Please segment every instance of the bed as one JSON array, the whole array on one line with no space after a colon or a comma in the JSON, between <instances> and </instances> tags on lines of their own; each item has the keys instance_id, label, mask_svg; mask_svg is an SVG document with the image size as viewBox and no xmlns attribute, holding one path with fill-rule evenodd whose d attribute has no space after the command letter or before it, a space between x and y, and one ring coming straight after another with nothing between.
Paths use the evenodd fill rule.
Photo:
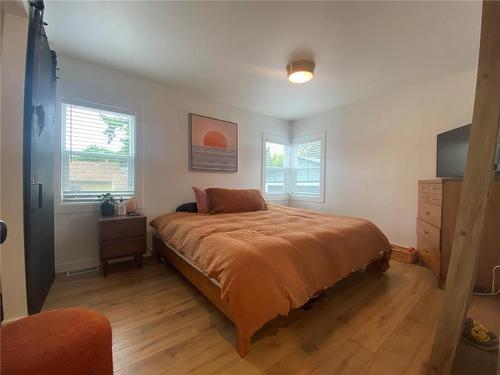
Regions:
<instances>
[{"instance_id":1,"label":"bed","mask_svg":"<svg viewBox=\"0 0 500 375\"><path fill-rule=\"evenodd\" d=\"M385 236L372 222L362 219L329 215L316 212L272 204L264 211L221 214L191 213L179 212L162 215L153 220L150 224L156 231L153 237L153 251L161 259L165 259L180 272L223 313L236 325L237 341L237 352L243 357L247 355L250 349L251 336L267 322L279 315L287 315L291 309L301 307L320 292L330 287L353 272L365 268L383 272L388 269L391 247Z\"/></svg>"}]
</instances>

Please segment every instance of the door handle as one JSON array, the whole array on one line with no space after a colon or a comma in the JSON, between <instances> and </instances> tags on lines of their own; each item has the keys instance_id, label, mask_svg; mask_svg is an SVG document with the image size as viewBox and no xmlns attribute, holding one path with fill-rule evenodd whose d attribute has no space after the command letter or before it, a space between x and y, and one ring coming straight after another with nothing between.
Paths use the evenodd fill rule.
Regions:
<instances>
[{"instance_id":1,"label":"door handle","mask_svg":"<svg viewBox=\"0 0 500 375\"><path fill-rule=\"evenodd\" d=\"M38 185L38 208L42 208L43 202L43 185L40 183L36 183L35 180L32 180L32 185Z\"/></svg>"},{"instance_id":2,"label":"door handle","mask_svg":"<svg viewBox=\"0 0 500 375\"><path fill-rule=\"evenodd\" d=\"M6 239L7 235L7 226L1 219L0 222L0 244L4 243Z\"/></svg>"}]
</instances>

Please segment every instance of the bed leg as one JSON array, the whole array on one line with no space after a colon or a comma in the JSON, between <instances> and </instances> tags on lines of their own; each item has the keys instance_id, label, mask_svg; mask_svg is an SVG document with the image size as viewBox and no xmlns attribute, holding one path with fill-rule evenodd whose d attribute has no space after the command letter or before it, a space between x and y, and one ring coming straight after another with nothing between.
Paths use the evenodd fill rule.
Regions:
<instances>
[{"instance_id":1,"label":"bed leg","mask_svg":"<svg viewBox=\"0 0 500 375\"><path fill-rule=\"evenodd\" d=\"M373 262L368 265L367 264L366 270L372 272L385 272L389 267L389 263L386 261L382 260L378 260L374 262Z\"/></svg>"},{"instance_id":2,"label":"bed leg","mask_svg":"<svg viewBox=\"0 0 500 375\"><path fill-rule=\"evenodd\" d=\"M157 235L153 235L152 241L152 245L153 249L152 250L153 254L156 258L159 263L163 262L162 261L162 257L161 254L159 250L161 246L160 240L161 241Z\"/></svg>"},{"instance_id":3,"label":"bed leg","mask_svg":"<svg viewBox=\"0 0 500 375\"><path fill-rule=\"evenodd\" d=\"M240 357L244 358L245 357L249 354L250 348L251 336L252 335L243 333L239 328L236 329L237 333L237 351L240 356Z\"/></svg>"},{"instance_id":4,"label":"bed leg","mask_svg":"<svg viewBox=\"0 0 500 375\"><path fill-rule=\"evenodd\" d=\"M376 272L384 272L389 269L390 251L386 251L380 258L373 262L368 265L367 265L366 269L367 271Z\"/></svg>"}]
</instances>

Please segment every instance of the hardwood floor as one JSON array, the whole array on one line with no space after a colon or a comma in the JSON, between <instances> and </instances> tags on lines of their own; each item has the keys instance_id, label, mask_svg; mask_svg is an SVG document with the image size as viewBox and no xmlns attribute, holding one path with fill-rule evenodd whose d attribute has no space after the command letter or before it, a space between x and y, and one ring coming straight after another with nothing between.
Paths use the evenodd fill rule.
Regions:
<instances>
[{"instance_id":1,"label":"hardwood floor","mask_svg":"<svg viewBox=\"0 0 500 375\"><path fill-rule=\"evenodd\" d=\"M142 269L136 269L135 265L121 265L106 278L96 273L78 277L58 276L46 301L44 310L73 306L93 308L103 313L110 319L113 329L114 368L116 374L181 374L186 373L213 374L420 374L424 372L431 346L443 292L436 287L436 280L427 268L392 261L392 266L386 274L356 273L327 291L327 295L308 312L298 308L288 316L278 318L270 322L253 337L250 355L242 360L235 351L235 332L232 324L178 273L170 267L148 259ZM498 299L490 319L500 321ZM475 312L483 310L480 303Z\"/></svg>"}]
</instances>

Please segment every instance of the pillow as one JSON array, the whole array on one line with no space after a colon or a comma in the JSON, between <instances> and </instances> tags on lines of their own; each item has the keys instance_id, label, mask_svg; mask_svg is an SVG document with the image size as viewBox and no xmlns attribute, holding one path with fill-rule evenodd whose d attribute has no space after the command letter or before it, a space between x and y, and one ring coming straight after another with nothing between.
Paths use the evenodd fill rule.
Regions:
<instances>
[{"instance_id":1,"label":"pillow","mask_svg":"<svg viewBox=\"0 0 500 375\"><path fill-rule=\"evenodd\" d=\"M197 203L195 202L189 202L183 204L178 207L177 206L176 212L183 212L196 213L198 212Z\"/></svg>"},{"instance_id":2,"label":"pillow","mask_svg":"<svg viewBox=\"0 0 500 375\"><path fill-rule=\"evenodd\" d=\"M208 205L211 214L241 212L247 212L265 210L267 209L265 202L259 189L234 189L210 188L206 189Z\"/></svg>"},{"instance_id":3,"label":"pillow","mask_svg":"<svg viewBox=\"0 0 500 375\"><path fill-rule=\"evenodd\" d=\"M192 188L194 192L198 210L198 212L202 213L206 213L209 211L209 207L207 201L207 194L205 190L194 186Z\"/></svg>"}]
</instances>

